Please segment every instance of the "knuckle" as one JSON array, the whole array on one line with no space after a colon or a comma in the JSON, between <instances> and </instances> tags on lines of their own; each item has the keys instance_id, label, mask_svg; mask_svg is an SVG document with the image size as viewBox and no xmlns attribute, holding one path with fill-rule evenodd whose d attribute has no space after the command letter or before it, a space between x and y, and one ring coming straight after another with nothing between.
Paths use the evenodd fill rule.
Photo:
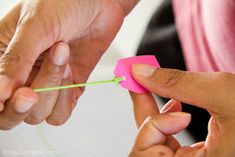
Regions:
<instances>
[{"instance_id":1,"label":"knuckle","mask_svg":"<svg viewBox=\"0 0 235 157\"><path fill-rule=\"evenodd\" d=\"M28 10L24 12L24 13L20 18L18 24L20 26L22 26L22 28L34 28L35 26L35 25L40 27L41 28L40 30L42 34L43 35L49 37L50 37L51 40L55 41L58 39L59 35L60 28L61 26L59 21L58 23L59 17L60 16L56 16L55 12L48 14L47 14L46 10L48 10L48 6L47 3L45 3L39 2L42 4L37 5L37 7L32 11L33 10Z\"/></svg>"},{"instance_id":2,"label":"knuckle","mask_svg":"<svg viewBox=\"0 0 235 157\"><path fill-rule=\"evenodd\" d=\"M178 157L182 157L186 155L187 156L185 153L185 149L188 147L182 147L180 148L179 148L176 152L175 156Z\"/></svg>"},{"instance_id":3,"label":"knuckle","mask_svg":"<svg viewBox=\"0 0 235 157\"><path fill-rule=\"evenodd\" d=\"M0 125L0 130L7 131L11 130L13 128L8 125Z\"/></svg>"},{"instance_id":4,"label":"knuckle","mask_svg":"<svg viewBox=\"0 0 235 157\"><path fill-rule=\"evenodd\" d=\"M185 74L185 72L178 70L166 70L166 73L164 77L163 78L163 83L165 86L171 88L169 87L173 87L177 85L181 80L184 76Z\"/></svg>"},{"instance_id":5,"label":"knuckle","mask_svg":"<svg viewBox=\"0 0 235 157\"><path fill-rule=\"evenodd\" d=\"M8 67L12 67L12 63L14 63L14 64L19 62L20 60L20 56L18 54L14 54L14 55L11 53L5 53L1 58L1 62L0 60L1 64L0 71L1 74L5 74L5 76L7 72L5 71L8 69L10 68Z\"/></svg>"},{"instance_id":6,"label":"knuckle","mask_svg":"<svg viewBox=\"0 0 235 157\"><path fill-rule=\"evenodd\" d=\"M30 115L26 118L24 122L31 125L37 125L43 122L44 120L45 119L40 116L33 114Z\"/></svg>"},{"instance_id":7,"label":"knuckle","mask_svg":"<svg viewBox=\"0 0 235 157\"><path fill-rule=\"evenodd\" d=\"M55 67L57 68L49 69L48 69L46 73L50 75L44 75L47 77L45 78L46 80L45 82L48 84L52 84L52 85L56 84L56 85L61 82L62 74L63 76L63 71L61 67Z\"/></svg>"},{"instance_id":8,"label":"knuckle","mask_svg":"<svg viewBox=\"0 0 235 157\"><path fill-rule=\"evenodd\" d=\"M223 80L221 81L231 80L229 79L234 78L234 74L233 74L226 72L218 72L217 75L218 79Z\"/></svg>"},{"instance_id":9,"label":"knuckle","mask_svg":"<svg viewBox=\"0 0 235 157\"><path fill-rule=\"evenodd\" d=\"M51 117L47 119L46 120L47 123L54 126L60 126L64 124L65 124L69 117L70 116L63 117L55 115L56 116Z\"/></svg>"},{"instance_id":10,"label":"knuckle","mask_svg":"<svg viewBox=\"0 0 235 157\"><path fill-rule=\"evenodd\" d=\"M25 67L26 71L30 71L31 69L31 67L34 63L32 59L33 58L30 58L20 55L24 50L22 48L16 47L19 44L13 44L11 45L13 46L9 47L9 51L8 53L4 53L1 58L0 63L0 74L7 75L11 77L13 74L14 76L17 71L16 72L16 68L19 64L20 65L24 64L24 69ZM18 42L17 40L16 42Z\"/></svg>"},{"instance_id":11,"label":"knuckle","mask_svg":"<svg viewBox=\"0 0 235 157\"><path fill-rule=\"evenodd\" d=\"M54 126L60 126L64 124L70 117L72 112L72 110L69 106L67 109L54 111L55 112L51 114L46 120L47 123Z\"/></svg>"}]
</instances>

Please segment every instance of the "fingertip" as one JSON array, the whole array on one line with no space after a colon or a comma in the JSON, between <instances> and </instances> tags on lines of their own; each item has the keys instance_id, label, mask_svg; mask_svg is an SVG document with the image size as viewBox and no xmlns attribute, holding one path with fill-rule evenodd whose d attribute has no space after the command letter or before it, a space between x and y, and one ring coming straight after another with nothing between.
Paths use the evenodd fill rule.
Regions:
<instances>
[{"instance_id":1,"label":"fingertip","mask_svg":"<svg viewBox=\"0 0 235 157\"><path fill-rule=\"evenodd\" d=\"M56 126L61 126L65 124L68 120L70 116L65 118L64 117L60 118L62 117L50 117L46 119L46 121L49 125Z\"/></svg>"},{"instance_id":2,"label":"fingertip","mask_svg":"<svg viewBox=\"0 0 235 157\"><path fill-rule=\"evenodd\" d=\"M35 101L35 104L39 98L38 94L37 93L33 91L33 89L27 87L23 87L19 89L18 89L15 94L15 95L20 96L22 96Z\"/></svg>"},{"instance_id":3,"label":"fingertip","mask_svg":"<svg viewBox=\"0 0 235 157\"><path fill-rule=\"evenodd\" d=\"M65 50L69 51L70 48L68 44L62 41L61 41L57 43L57 47L58 46L64 49Z\"/></svg>"},{"instance_id":4,"label":"fingertip","mask_svg":"<svg viewBox=\"0 0 235 157\"><path fill-rule=\"evenodd\" d=\"M136 78L138 79L141 78L149 77L153 75L156 69L155 67L145 64L133 64L132 67L132 75Z\"/></svg>"},{"instance_id":5,"label":"fingertip","mask_svg":"<svg viewBox=\"0 0 235 157\"><path fill-rule=\"evenodd\" d=\"M13 107L16 112L20 114L24 114L27 113L38 100L39 99L37 94L34 92L33 91L33 90L29 88L24 87L22 88L21 88L17 91L16 92L14 95L13 102L14 100L13 105Z\"/></svg>"},{"instance_id":6,"label":"fingertip","mask_svg":"<svg viewBox=\"0 0 235 157\"><path fill-rule=\"evenodd\" d=\"M170 135L175 134L181 131L187 127L191 120L191 115L187 113L179 112L173 112L169 113L165 113L160 115L153 116L151 119L152 124L164 134L166 135Z\"/></svg>"},{"instance_id":7,"label":"fingertip","mask_svg":"<svg viewBox=\"0 0 235 157\"><path fill-rule=\"evenodd\" d=\"M172 112L170 113L166 113L166 115L170 117L168 118L172 120L172 126L173 126L180 131L183 129L184 129L188 126L191 121L191 114L183 112ZM177 124L174 123L177 122Z\"/></svg>"},{"instance_id":8,"label":"fingertip","mask_svg":"<svg viewBox=\"0 0 235 157\"><path fill-rule=\"evenodd\" d=\"M172 100L168 101L166 105L161 109L161 113L176 112L181 112L182 111L182 107L181 102L177 101L178 100L170 99Z\"/></svg>"},{"instance_id":9,"label":"fingertip","mask_svg":"<svg viewBox=\"0 0 235 157\"><path fill-rule=\"evenodd\" d=\"M60 43L57 43L51 48L50 53L51 58L53 63L59 66L61 66L65 64L66 64L66 61L67 63L70 55L70 51L69 47L66 43L62 42L58 42Z\"/></svg>"},{"instance_id":10,"label":"fingertip","mask_svg":"<svg viewBox=\"0 0 235 157\"><path fill-rule=\"evenodd\" d=\"M172 113L168 113L165 115L169 115L174 118L178 118L191 119L191 114L183 112L170 112Z\"/></svg>"}]
</instances>

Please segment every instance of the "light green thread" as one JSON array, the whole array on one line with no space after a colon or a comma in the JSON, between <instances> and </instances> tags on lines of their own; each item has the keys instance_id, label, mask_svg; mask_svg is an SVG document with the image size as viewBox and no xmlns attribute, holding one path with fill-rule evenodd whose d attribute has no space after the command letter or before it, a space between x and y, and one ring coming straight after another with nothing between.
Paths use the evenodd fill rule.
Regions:
<instances>
[{"instance_id":1,"label":"light green thread","mask_svg":"<svg viewBox=\"0 0 235 157\"><path fill-rule=\"evenodd\" d=\"M94 82L90 82L81 84L78 84L68 85L55 87L43 88L34 89L33 91L38 93L41 92L45 92L57 90L67 89L74 88L83 87L93 85L99 85L103 84L112 83L119 84L120 82L125 80L125 78L123 77L115 77L111 80L107 80Z\"/></svg>"}]
</instances>

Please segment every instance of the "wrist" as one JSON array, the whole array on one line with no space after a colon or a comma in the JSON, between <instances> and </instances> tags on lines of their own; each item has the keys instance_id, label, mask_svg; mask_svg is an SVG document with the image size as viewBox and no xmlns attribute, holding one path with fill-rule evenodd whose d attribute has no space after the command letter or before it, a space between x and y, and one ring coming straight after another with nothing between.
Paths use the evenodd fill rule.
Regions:
<instances>
[{"instance_id":1,"label":"wrist","mask_svg":"<svg viewBox=\"0 0 235 157\"><path fill-rule=\"evenodd\" d=\"M139 1L140 0L118 0L118 1L123 9L126 15L128 15L131 10L136 6Z\"/></svg>"}]
</instances>

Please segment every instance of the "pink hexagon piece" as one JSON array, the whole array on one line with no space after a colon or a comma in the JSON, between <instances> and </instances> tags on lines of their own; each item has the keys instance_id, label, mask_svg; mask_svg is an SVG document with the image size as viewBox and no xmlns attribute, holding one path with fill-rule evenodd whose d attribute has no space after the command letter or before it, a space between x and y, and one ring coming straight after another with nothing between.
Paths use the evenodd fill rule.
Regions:
<instances>
[{"instance_id":1,"label":"pink hexagon piece","mask_svg":"<svg viewBox=\"0 0 235 157\"><path fill-rule=\"evenodd\" d=\"M149 91L136 82L132 76L131 71L133 63L134 64L147 64L153 66L157 68L160 68L160 66L155 56L151 55L146 55L148 56L141 56L126 58L119 60L116 66L114 73L116 77L125 77L125 80L121 82L120 83L121 86L133 92L138 93L146 93Z\"/></svg>"}]
</instances>

